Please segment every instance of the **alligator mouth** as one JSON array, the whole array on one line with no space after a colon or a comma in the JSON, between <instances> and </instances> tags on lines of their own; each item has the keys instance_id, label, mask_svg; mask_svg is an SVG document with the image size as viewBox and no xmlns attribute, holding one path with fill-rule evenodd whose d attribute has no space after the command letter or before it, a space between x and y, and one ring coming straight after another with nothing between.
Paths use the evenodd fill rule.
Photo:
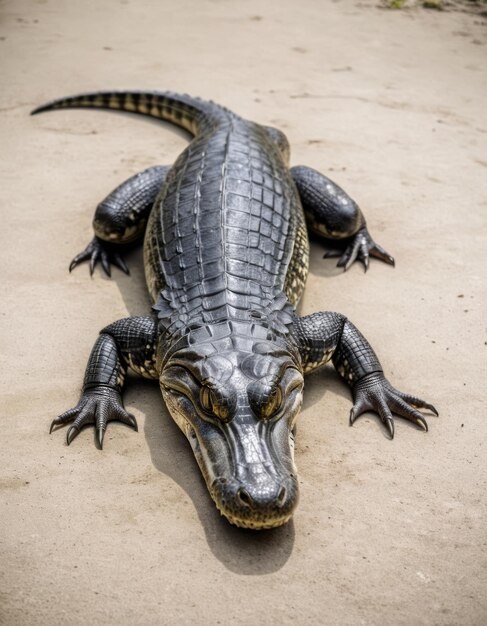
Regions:
<instances>
[{"instance_id":1,"label":"alligator mouth","mask_svg":"<svg viewBox=\"0 0 487 626\"><path fill-rule=\"evenodd\" d=\"M227 511L220 508L216 500L215 501L216 505L221 515L225 517L229 522L231 524L237 527L253 530L269 530L280 527L288 522L292 518L292 513L289 514L281 518L270 520L247 519L247 520L232 516Z\"/></svg>"}]
</instances>

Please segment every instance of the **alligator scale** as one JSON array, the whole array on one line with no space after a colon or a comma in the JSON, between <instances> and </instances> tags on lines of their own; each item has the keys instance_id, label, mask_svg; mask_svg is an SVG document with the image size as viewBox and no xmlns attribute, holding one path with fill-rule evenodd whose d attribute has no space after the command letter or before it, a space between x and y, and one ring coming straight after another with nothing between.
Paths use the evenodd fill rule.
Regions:
<instances>
[{"instance_id":1,"label":"alligator scale","mask_svg":"<svg viewBox=\"0 0 487 626\"><path fill-rule=\"evenodd\" d=\"M89 259L91 274L98 262L109 275L111 263L128 272L120 252L127 243L144 238L145 275L154 310L150 316L120 319L102 330L90 354L79 404L53 420L51 428L71 423L67 436L68 445L85 425L94 424L100 448L108 421L117 419L137 429L136 419L123 408L122 391L127 368L159 382L162 395L172 416L187 437L216 506L232 524L258 529L280 526L290 519L298 501L298 484L293 454L293 427L301 405L304 375L330 360L352 390L354 404L350 414L351 424L363 411L376 411L393 438L393 412L428 430L419 407L437 413L431 404L395 389L384 376L379 360L365 338L344 315L328 311L300 317L294 312L304 288L308 270L308 229L328 239L345 241L338 265L347 269L357 259L368 268L369 254L393 265L393 258L371 239L359 206L332 181L309 167L289 167L289 146L285 135L277 129L250 122L213 103L182 95L154 92L106 92L59 99L33 110L33 114L54 109L81 107L117 109L147 115L179 125L195 136L173 166L153 166L120 185L97 207L93 221L95 237L71 263L70 269Z\"/></svg>"}]
</instances>

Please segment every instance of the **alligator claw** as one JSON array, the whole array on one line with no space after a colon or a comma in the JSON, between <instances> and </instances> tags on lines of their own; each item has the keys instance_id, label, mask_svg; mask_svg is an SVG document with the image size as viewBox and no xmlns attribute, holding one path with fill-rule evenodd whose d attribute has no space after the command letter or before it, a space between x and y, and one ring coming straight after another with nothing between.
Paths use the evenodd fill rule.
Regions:
<instances>
[{"instance_id":1,"label":"alligator claw","mask_svg":"<svg viewBox=\"0 0 487 626\"><path fill-rule=\"evenodd\" d=\"M136 419L132 414L128 413L127 416L127 422L123 419L120 420L122 421L133 428L137 433L138 431L138 425Z\"/></svg>"},{"instance_id":2,"label":"alligator claw","mask_svg":"<svg viewBox=\"0 0 487 626\"><path fill-rule=\"evenodd\" d=\"M90 274L90 276L93 276L94 271L96 264L98 260L99 254L98 250L95 250L92 254L90 260L89 268Z\"/></svg>"},{"instance_id":3,"label":"alligator claw","mask_svg":"<svg viewBox=\"0 0 487 626\"><path fill-rule=\"evenodd\" d=\"M394 437L394 422L392 418L386 418L385 423L388 431L390 435L391 441Z\"/></svg>"},{"instance_id":4,"label":"alligator claw","mask_svg":"<svg viewBox=\"0 0 487 626\"><path fill-rule=\"evenodd\" d=\"M68 447L73 440L79 433L80 432L78 428L73 425L68 429L66 437Z\"/></svg>"},{"instance_id":5,"label":"alligator claw","mask_svg":"<svg viewBox=\"0 0 487 626\"><path fill-rule=\"evenodd\" d=\"M53 420L50 429L50 434L56 426L72 422L66 436L67 445L71 444L82 428L89 424L93 424L96 429L95 439L100 448L103 449L103 441L108 421L118 420L138 431L138 427L135 417L126 411L123 406L120 393L114 389L103 387L98 387L84 392L77 406L67 411Z\"/></svg>"},{"instance_id":6,"label":"alligator claw","mask_svg":"<svg viewBox=\"0 0 487 626\"><path fill-rule=\"evenodd\" d=\"M377 258L388 264L395 265L394 258L390 255L380 246L374 242L365 226L347 241L349 242L345 249L340 251L334 250L329 251L324 254L324 258L330 258L339 257L336 267L343 267L346 272L356 260L362 261L365 273L369 266L370 255Z\"/></svg>"},{"instance_id":7,"label":"alligator claw","mask_svg":"<svg viewBox=\"0 0 487 626\"><path fill-rule=\"evenodd\" d=\"M71 271L80 263L86 260L91 256L92 252L89 244L86 249L74 257L69 266L69 272L73 272Z\"/></svg>"},{"instance_id":8,"label":"alligator claw","mask_svg":"<svg viewBox=\"0 0 487 626\"><path fill-rule=\"evenodd\" d=\"M89 266L90 276L92 276L99 261L107 277L111 277L111 269L110 264L115 265L125 273L129 274L128 268L125 262L119 253L112 249L112 245L102 240L95 236L83 251L74 257L69 266L70 273L79 264L89 259Z\"/></svg>"},{"instance_id":9,"label":"alligator claw","mask_svg":"<svg viewBox=\"0 0 487 626\"><path fill-rule=\"evenodd\" d=\"M111 272L109 260L108 255L103 251L102 250L101 257L101 264L103 269L108 277L111 277Z\"/></svg>"},{"instance_id":10,"label":"alligator claw","mask_svg":"<svg viewBox=\"0 0 487 626\"><path fill-rule=\"evenodd\" d=\"M118 253L114 252L112 258L112 263L122 270L125 274L129 275L130 273L129 269L126 264L123 258Z\"/></svg>"},{"instance_id":11,"label":"alligator claw","mask_svg":"<svg viewBox=\"0 0 487 626\"><path fill-rule=\"evenodd\" d=\"M424 432L428 432L428 426L426 421L423 417L419 417L414 421L426 431Z\"/></svg>"},{"instance_id":12,"label":"alligator claw","mask_svg":"<svg viewBox=\"0 0 487 626\"><path fill-rule=\"evenodd\" d=\"M364 270L366 273L369 267L369 256L368 251L366 247L365 246L362 250L362 259L361 259L364 265Z\"/></svg>"},{"instance_id":13,"label":"alligator claw","mask_svg":"<svg viewBox=\"0 0 487 626\"><path fill-rule=\"evenodd\" d=\"M373 243L373 247L369 250L371 255L386 263L391 265L395 268L395 261L393 257L388 253L379 245L377 244L371 239L372 243Z\"/></svg>"},{"instance_id":14,"label":"alligator claw","mask_svg":"<svg viewBox=\"0 0 487 626\"><path fill-rule=\"evenodd\" d=\"M353 263L357 258L359 254L362 250L362 240L360 236L356 236L353 242L351 251L350 252L348 247L346 252L342 257L337 265L339 265L343 261L344 271L348 270Z\"/></svg>"},{"instance_id":15,"label":"alligator claw","mask_svg":"<svg viewBox=\"0 0 487 626\"><path fill-rule=\"evenodd\" d=\"M430 411L438 417L439 415L438 411L433 405L422 400L414 396L407 394L402 394L402 398L409 404L416 408L420 408L425 409Z\"/></svg>"},{"instance_id":16,"label":"alligator claw","mask_svg":"<svg viewBox=\"0 0 487 626\"><path fill-rule=\"evenodd\" d=\"M103 449L103 441L105 432L105 428L101 427L98 427L96 433L97 442L101 450Z\"/></svg>"},{"instance_id":17,"label":"alligator claw","mask_svg":"<svg viewBox=\"0 0 487 626\"><path fill-rule=\"evenodd\" d=\"M60 426L70 421L75 418L77 414L77 408L72 408L54 419L51 423L49 434L51 434L53 430L56 426Z\"/></svg>"},{"instance_id":18,"label":"alligator claw","mask_svg":"<svg viewBox=\"0 0 487 626\"><path fill-rule=\"evenodd\" d=\"M350 426L362 414L367 411L376 411L387 429L392 440L395 432L393 413L410 421L426 432L428 432L428 426L426 420L416 408L424 408L437 415L439 415L434 406L418 398L397 390L387 380L381 372L376 372L363 377L353 388L354 400L354 405L350 413Z\"/></svg>"}]
</instances>

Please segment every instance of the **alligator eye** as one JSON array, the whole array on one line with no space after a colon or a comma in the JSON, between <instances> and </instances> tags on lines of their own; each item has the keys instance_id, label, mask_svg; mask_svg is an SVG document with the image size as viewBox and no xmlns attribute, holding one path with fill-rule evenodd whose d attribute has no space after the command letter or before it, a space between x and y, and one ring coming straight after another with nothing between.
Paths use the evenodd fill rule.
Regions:
<instances>
[{"instance_id":1,"label":"alligator eye","mask_svg":"<svg viewBox=\"0 0 487 626\"><path fill-rule=\"evenodd\" d=\"M230 418L230 405L221 398L210 388L204 385L201 389L200 394L200 401L201 405L206 412L211 413L223 421L228 421Z\"/></svg>"},{"instance_id":2,"label":"alligator eye","mask_svg":"<svg viewBox=\"0 0 487 626\"><path fill-rule=\"evenodd\" d=\"M204 409L209 412L213 412L214 406L215 405L214 401L214 397L212 391L206 386L202 386L200 394L200 398L201 404Z\"/></svg>"},{"instance_id":3,"label":"alligator eye","mask_svg":"<svg viewBox=\"0 0 487 626\"><path fill-rule=\"evenodd\" d=\"M282 404L282 392L280 387L275 387L271 393L266 403L262 406L261 413L262 417L269 418L273 416L280 408Z\"/></svg>"}]
</instances>

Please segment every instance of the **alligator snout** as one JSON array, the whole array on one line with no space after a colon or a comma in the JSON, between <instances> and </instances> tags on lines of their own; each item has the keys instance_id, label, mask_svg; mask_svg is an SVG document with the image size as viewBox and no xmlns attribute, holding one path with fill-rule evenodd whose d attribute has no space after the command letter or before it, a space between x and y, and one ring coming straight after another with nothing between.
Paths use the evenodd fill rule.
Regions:
<instances>
[{"instance_id":1,"label":"alligator snout","mask_svg":"<svg viewBox=\"0 0 487 626\"><path fill-rule=\"evenodd\" d=\"M269 499L268 497L261 498L259 493L257 496L251 496L246 489L242 487L238 489L237 496L244 505L254 509L257 509L262 506L280 507L284 504L286 497L286 488L282 486L276 496L272 495Z\"/></svg>"},{"instance_id":2,"label":"alligator snout","mask_svg":"<svg viewBox=\"0 0 487 626\"><path fill-rule=\"evenodd\" d=\"M260 529L273 528L284 524L290 519L298 501L298 484L293 474L284 480L263 480L240 482L236 480L229 480L222 477L215 479L210 491L218 509L231 523L244 528Z\"/></svg>"}]
</instances>

